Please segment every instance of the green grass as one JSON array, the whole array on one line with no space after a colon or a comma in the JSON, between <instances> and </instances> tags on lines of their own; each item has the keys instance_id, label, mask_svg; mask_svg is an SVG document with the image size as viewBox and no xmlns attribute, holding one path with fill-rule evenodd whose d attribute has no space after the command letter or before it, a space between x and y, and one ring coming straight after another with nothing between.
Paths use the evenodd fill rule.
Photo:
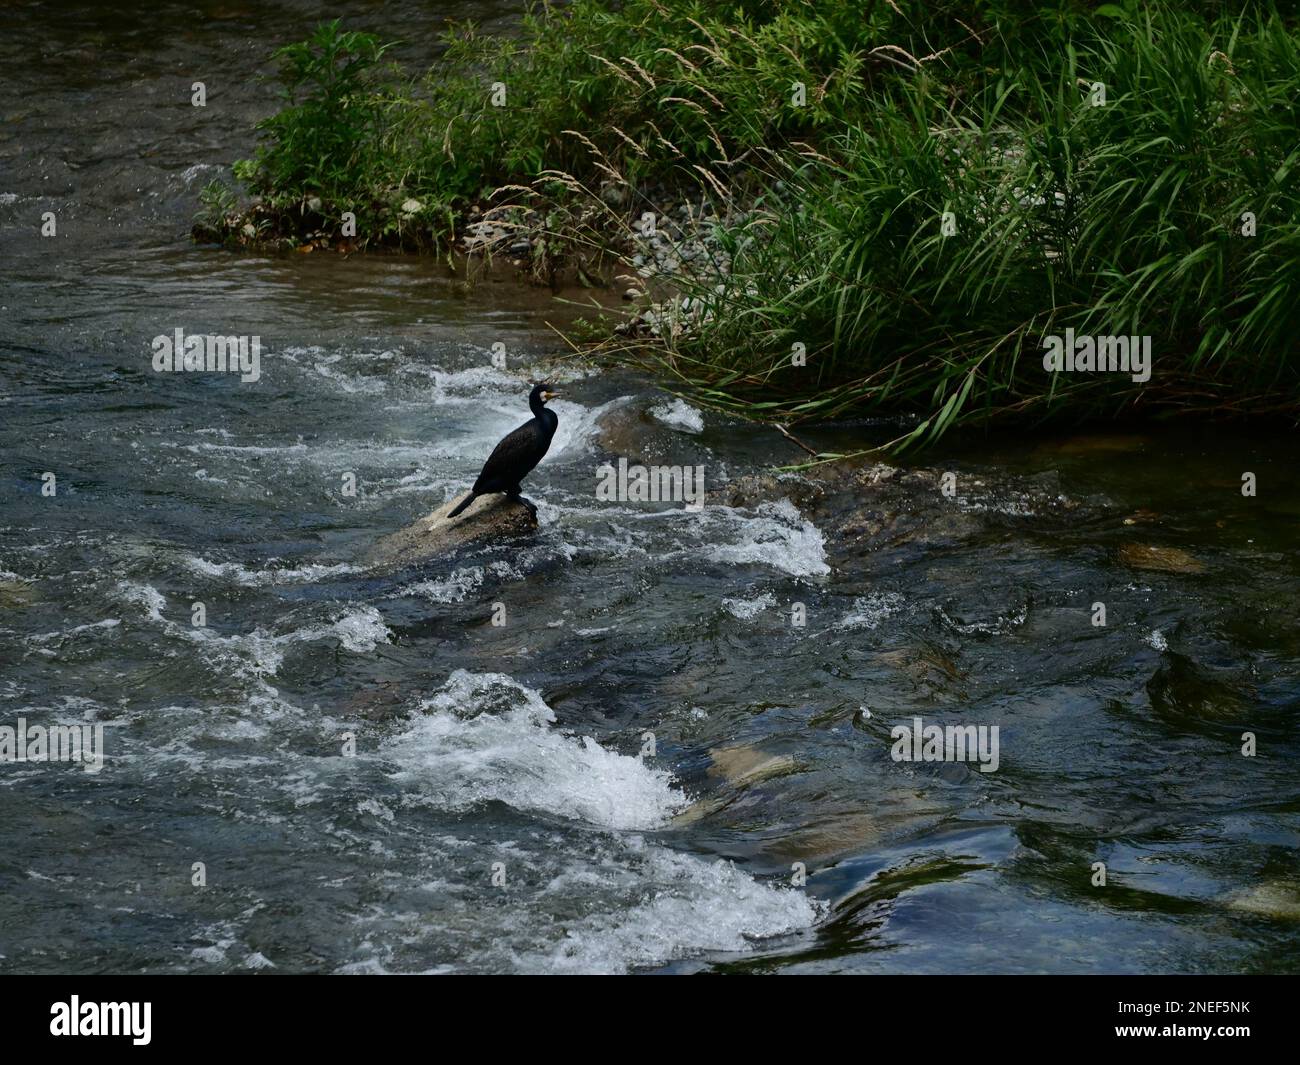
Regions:
<instances>
[{"instance_id":1,"label":"green grass","mask_svg":"<svg viewBox=\"0 0 1300 1065\"><path fill-rule=\"evenodd\" d=\"M1300 110L1300 51L1296 36L1278 20L1224 19L1209 27L1196 16L1113 17L1094 32L1077 34L1059 64L1025 64L954 99L945 80L925 74L894 83L881 101L827 149L830 160L786 164L785 194L748 225L753 241L737 258L722 292L701 284L693 296L709 312L702 327L665 343L659 360L670 373L717 405L784 419L825 418L863 407L914 412L923 417L910 440L932 438L959 419L1109 415L1125 411L1295 411L1298 392L1297 337L1300 333ZM1042 337L1070 327L1078 334L1152 336L1153 377L1142 385L1121 374L1048 374L1042 367ZM1097 81L1106 85L1106 105L1092 106L1088 88ZM795 366L789 352L796 342L807 348L807 365ZM955 216L956 234L944 236L939 221L946 210ZM1247 211L1257 219L1255 236L1241 235Z\"/></svg>"},{"instance_id":2,"label":"green grass","mask_svg":"<svg viewBox=\"0 0 1300 1065\"><path fill-rule=\"evenodd\" d=\"M670 0L578 0L564 5L539 4L530 10L517 37L493 38L465 24L447 31L439 60L425 73L403 75L385 63L386 46L371 34L344 30L337 21L320 25L310 39L275 52L285 108L260 125L261 144L254 157L236 164L235 175L273 211L287 214L312 197L323 199L323 217L357 212L361 242L384 240L402 222L400 205L413 197L426 206L418 223L433 237L449 237L456 211L503 186L532 183L557 170L588 183L638 184L665 179L679 182L705 168L720 182L743 181L756 151L835 135L871 107L876 92L932 54L964 77L995 55L1004 59L1028 27L1054 41L1058 23L1081 6L1071 0L1001 0L997 3L937 2L834 0L825 3ZM806 86L806 102L795 107L791 86ZM505 86L505 105L496 107L493 85Z\"/></svg>"},{"instance_id":3,"label":"green grass","mask_svg":"<svg viewBox=\"0 0 1300 1065\"><path fill-rule=\"evenodd\" d=\"M677 283L705 315L693 329L617 349L622 356L651 362L696 400L751 416L799 422L870 410L912 415L915 425L899 443L928 441L960 421L1196 413L1295 415L1300 408L1295 338L1300 324L1300 36L1271 3L1089 4L1061 0L697 3L680 0L581 0L533 9L515 39L486 39L467 26L451 31L436 67L413 77L391 67L379 39L326 23L309 41L278 52L286 107L262 125L262 147L235 172L260 201L259 232L335 227L344 210L357 214L359 243L427 247L453 238L470 205L524 205L540 211L549 227L537 256L553 265L631 225L651 183L710 199L758 205L743 227L719 233L731 256L730 275ZM1120 374L1050 374L1042 368L1043 337L1072 327L1079 334L1151 335L1154 375L1141 385ZM208 190L214 215L230 216L229 194ZM1255 216L1256 234L1242 235L1245 213Z\"/></svg>"}]
</instances>

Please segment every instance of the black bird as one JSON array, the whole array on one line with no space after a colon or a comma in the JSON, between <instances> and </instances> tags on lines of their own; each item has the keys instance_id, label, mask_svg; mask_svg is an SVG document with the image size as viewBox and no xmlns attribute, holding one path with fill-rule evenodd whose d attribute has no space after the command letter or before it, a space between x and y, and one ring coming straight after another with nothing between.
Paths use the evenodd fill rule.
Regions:
<instances>
[{"instance_id":1,"label":"black bird","mask_svg":"<svg viewBox=\"0 0 1300 1065\"><path fill-rule=\"evenodd\" d=\"M454 517L462 512L480 495L502 491L509 499L523 504L536 519L536 506L520 494L520 482L539 462L548 450L558 424L557 414L545 408L545 403L559 394L543 383L537 383L529 394L529 405L535 417L510 433L499 442L487 460L467 497L449 513L448 517Z\"/></svg>"}]
</instances>

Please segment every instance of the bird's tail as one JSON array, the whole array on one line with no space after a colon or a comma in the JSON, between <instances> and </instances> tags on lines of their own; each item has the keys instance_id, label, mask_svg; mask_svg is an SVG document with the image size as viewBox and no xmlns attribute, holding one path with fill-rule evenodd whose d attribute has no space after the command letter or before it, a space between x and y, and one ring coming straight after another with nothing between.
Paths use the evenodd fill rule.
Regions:
<instances>
[{"instance_id":1,"label":"bird's tail","mask_svg":"<svg viewBox=\"0 0 1300 1065\"><path fill-rule=\"evenodd\" d=\"M471 492L448 514L449 518L457 516L469 506L477 497L477 493Z\"/></svg>"}]
</instances>

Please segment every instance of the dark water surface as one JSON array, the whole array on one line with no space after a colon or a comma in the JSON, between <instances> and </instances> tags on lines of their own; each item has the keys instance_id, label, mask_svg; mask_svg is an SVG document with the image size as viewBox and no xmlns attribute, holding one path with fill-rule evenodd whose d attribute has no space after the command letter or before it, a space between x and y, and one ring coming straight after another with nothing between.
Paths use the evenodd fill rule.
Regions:
<instances>
[{"instance_id":1,"label":"dark water surface","mask_svg":"<svg viewBox=\"0 0 1300 1065\"><path fill-rule=\"evenodd\" d=\"M596 502L593 468L611 454L597 419L615 415L648 460L704 464L711 485L799 457L777 433L683 410L633 376L571 372L553 452L528 482L542 515L536 535L402 573L375 576L360 565L365 548L465 487L497 438L520 421L532 362L559 349L547 324L567 313L537 291L490 282L468 290L430 259L235 255L189 244L198 189L251 148L250 126L274 108L274 87L255 80L271 47L306 35L315 4L11 5L0 49L0 413L0 722L104 724L105 768L0 763L0 971L682 971L1041 972L1296 971L1299 909L1297 447L1292 437L1149 430L951 444L919 461L957 474L957 498L903 474L804 514L781 500L703 510ZM181 326L187 333L258 334L263 346L261 381L151 371L150 339ZM514 4L340 4L347 24L404 38L403 60L428 60L443 17L473 14L508 29ZM1000 767L892 761L890 729L913 719L1000 727ZM860 447L876 429L851 426L804 435L819 446ZM209 107L189 106L191 81L207 82ZM56 212L58 237L38 235L43 211ZM496 342L512 355L504 372L489 363ZM1241 496L1242 472L1257 474L1258 496ZM41 496L43 472L57 474L57 496ZM1092 603L1106 603L1107 626L1091 625Z\"/></svg>"}]
</instances>

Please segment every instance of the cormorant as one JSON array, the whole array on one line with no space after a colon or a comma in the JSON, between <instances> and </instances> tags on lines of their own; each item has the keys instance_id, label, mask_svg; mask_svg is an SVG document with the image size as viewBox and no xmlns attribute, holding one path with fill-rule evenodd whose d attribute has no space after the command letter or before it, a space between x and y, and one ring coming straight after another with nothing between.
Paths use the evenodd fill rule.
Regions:
<instances>
[{"instance_id":1,"label":"cormorant","mask_svg":"<svg viewBox=\"0 0 1300 1065\"><path fill-rule=\"evenodd\" d=\"M543 383L537 383L529 394L529 405L535 417L510 433L499 442L485 463L468 496L449 513L448 517L455 517L467 508L479 495L503 491L509 499L522 503L536 519L536 506L520 494L520 483L548 451L558 424L557 414L545 408L544 404L559 394Z\"/></svg>"}]
</instances>

